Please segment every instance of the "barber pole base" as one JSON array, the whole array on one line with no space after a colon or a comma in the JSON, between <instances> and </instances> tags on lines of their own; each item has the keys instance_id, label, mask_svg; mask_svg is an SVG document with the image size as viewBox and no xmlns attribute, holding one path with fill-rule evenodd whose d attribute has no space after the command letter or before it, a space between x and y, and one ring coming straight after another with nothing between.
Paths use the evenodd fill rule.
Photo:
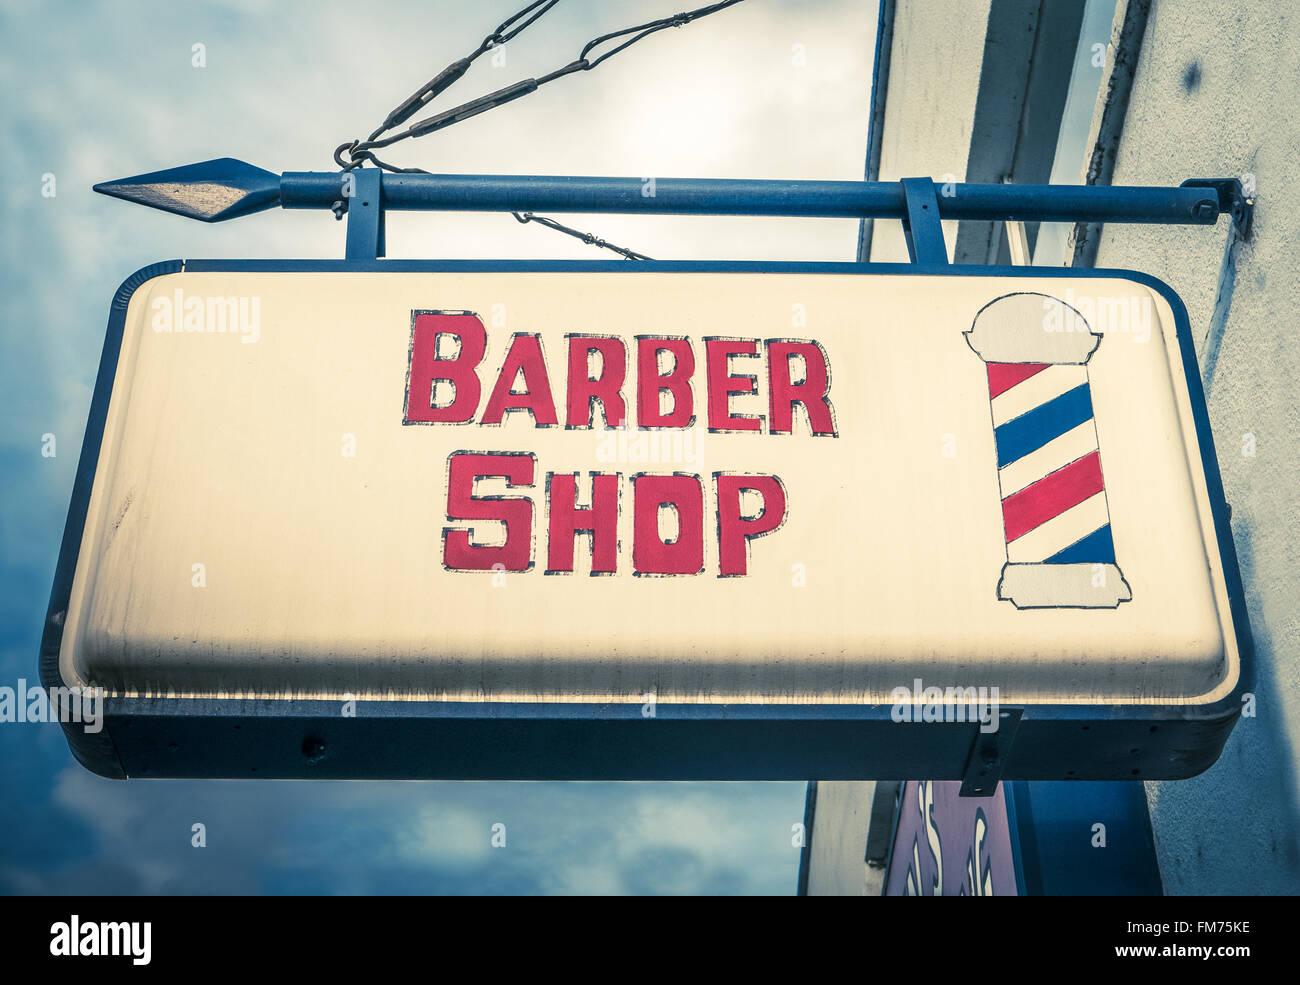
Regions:
<instances>
[{"instance_id":1,"label":"barber pole base","mask_svg":"<svg viewBox=\"0 0 1300 985\"><path fill-rule=\"evenodd\" d=\"M1112 563L1009 563L1004 565L998 587L998 599L1012 602L1020 609L1067 607L1096 608L1116 608L1120 602L1132 600L1132 593L1119 567Z\"/></svg>"}]
</instances>

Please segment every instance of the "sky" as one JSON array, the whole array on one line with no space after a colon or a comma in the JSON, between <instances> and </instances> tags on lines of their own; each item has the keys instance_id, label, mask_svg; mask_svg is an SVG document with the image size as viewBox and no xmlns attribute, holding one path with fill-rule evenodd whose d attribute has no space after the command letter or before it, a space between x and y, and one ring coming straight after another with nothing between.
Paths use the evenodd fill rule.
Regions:
<instances>
[{"instance_id":1,"label":"sky","mask_svg":"<svg viewBox=\"0 0 1300 985\"><path fill-rule=\"evenodd\" d=\"M251 0L104 3L7 0L0 10L0 126L10 150L0 265L0 686L36 680L38 644L111 299L120 281L149 262L174 258L339 258L345 230L329 213L275 211L212 226L94 195L92 183L228 155L271 170L331 170L334 146L367 135L394 106L450 62L470 52L523 1L342 3ZM326 781L108 781L74 763L57 724L0 724L0 893L431 893L786 894L795 892L799 853L791 834L803 811L803 783L473 783ZM389 150L386 160L439 172L689 177L862 179L877 5L869 0L749 0L703 21L656 35L593 71L562 79L513 104ZM858 224L845 220L630 216L567 217L563 221L659 259L852 260ZM565 0L491 60L487 55L433 107L442 108L568 64L590 38L682 10L659 0ZM611 258L577 241L502 214L400 214L388 219L388 256L405 258ZM507 824L507 846L490 846L495 823ZM206 848L190 845L195 823L206 826Z\"/></svg>"}]
</instances>

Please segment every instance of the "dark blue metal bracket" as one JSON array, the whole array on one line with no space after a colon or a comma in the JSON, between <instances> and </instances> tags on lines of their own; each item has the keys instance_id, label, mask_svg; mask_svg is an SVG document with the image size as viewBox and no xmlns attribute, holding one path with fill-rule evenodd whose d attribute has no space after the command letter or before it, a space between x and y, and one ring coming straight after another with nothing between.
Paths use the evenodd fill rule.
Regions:
<instances>
[{"instance_id":1,"label":"dark blue metal bracket","mask_svg":"<svg viewBox=\"0 0 1300 985\"><path fill-rule=\"evenodd\" d=\"M900 183L904 191L907 214L902 222L909 255L912 262L943 265L948 263L948 256L943 236L938 199L935 193L933 181L927 177L902 179Z\"/></svg>"},{"instance_id":2,"label":"dark blue metal bracket","mask_svg":"<svg viewBox=\"0 0 1300 985\"><path fill-rule=\"evenodd\" d=\"M361 168L348 173L354 177L354 186L348 199L347 215L346 260L373 260L385 256L385 213L380 170L369 168Z\"/></svg>"},{"instance_id":3,"label":"dark blue metal bracket","mask_svg":"<svg viewBox=\"0 0 1300 985\"><path fill-rule=\"evenodd\" d=\"M1003 772L1022 719L1022 708L1001 708L996 730L988 732L978 731L973 740L963 775L959 794L963 797L990 797L994 795Z\"/></svg>"},{"instance_id":4,"label":"dark blue metal bracket","mask_svg":"<svg viewBox=\"0 0 1300 985\"><path fill-rule=\"evenodd\" d=\"M1253 215L1253 197L1247 195L1239 179L1189 179L1180 186L1186 188L1205 188L1214 190L1218 198L1218 213L1229 214L1237 231L1243 239L1249 236Z\"/></svg>"}]
</instances>

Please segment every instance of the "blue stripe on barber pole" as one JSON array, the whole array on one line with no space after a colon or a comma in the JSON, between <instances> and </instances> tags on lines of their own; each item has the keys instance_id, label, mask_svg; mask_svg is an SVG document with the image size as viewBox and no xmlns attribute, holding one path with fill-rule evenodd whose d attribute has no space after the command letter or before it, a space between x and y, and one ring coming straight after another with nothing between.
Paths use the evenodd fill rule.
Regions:
<instances>
[{"instance_id":1,"label":"blue stripe on barber pole","mask_svg":"<svg viewBox=\"0 0 1300 985\"><path fill-rule=\"evenodd\" d=\"M996 428L995 433L999 468L1017 460L1043 446L1090 419L1093 413L1088 383L1084 383Z\"/></svg>"},{"instance_id":2,"label":"blue stripe on barber pole","mask_svg":"<svg viewBox=\"0 0 1300 985\"><path fill-rule=\"evenodd\" d=\"M1008 389L992 399L993 423L996 428L1089 381L1085 365L1063 364L1049 366L1041 372Z\"/></svg>"},{"instance_id":3,"label":"blue stripe on barber pole","mask_svg":"<svg viewBox=\"0 0 1300 985\"><path fill-rule=\"evenodd\" d=\"M1046 563L1115 563L1115 554L1110 524L1107 524L1054 555L1046 559Z\"/></svg>"}]
</instances>

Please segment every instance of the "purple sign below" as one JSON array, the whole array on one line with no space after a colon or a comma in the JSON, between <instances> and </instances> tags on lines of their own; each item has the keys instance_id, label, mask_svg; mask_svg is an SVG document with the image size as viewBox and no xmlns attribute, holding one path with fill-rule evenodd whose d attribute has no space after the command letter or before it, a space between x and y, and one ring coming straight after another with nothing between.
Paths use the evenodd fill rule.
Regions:
<instances>
[{"instance_id":1,"label":"purple sign below","mask_svg":"<svg viewBox=\"0 0 1300 985\"><path fill-rule=\"evenodd\" d=\"M961 781L908 781L903 786L885 895L1018 895L1017 882L1003 785L993 797L960 797Z\"/></svg>"}]
</instances>

